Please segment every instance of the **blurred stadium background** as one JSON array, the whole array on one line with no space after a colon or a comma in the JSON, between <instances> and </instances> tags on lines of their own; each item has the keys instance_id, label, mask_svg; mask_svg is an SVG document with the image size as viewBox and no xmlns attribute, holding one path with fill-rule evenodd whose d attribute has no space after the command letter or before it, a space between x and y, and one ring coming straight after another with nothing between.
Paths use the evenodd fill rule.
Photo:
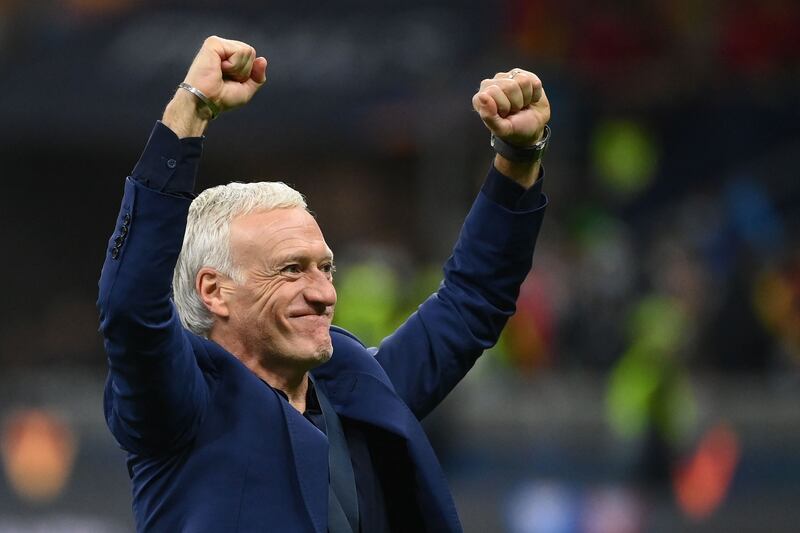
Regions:
<instances>
[{"instance_id":1,"label":"blurred stadium background","mask_svg":"<svg viewBox=\"0 0 800 533\"><path fill-rule=\"evenodd\" d=\"M105 428L100 404L106 365L94 305L96 282L126 176L203 37L213 33L250 42L270 60L268 85L250 106L211 125L200 181L202 188L235 179L283 179L307 194L339 261L337 322L373 343L392 330L438 282L441 265L492 157L487 134L469 103L480 79L517 65L541 74L554 110L545 188L551 201L531 273L503 339L426 424L449 475L466 532L579 533L797 531L800 520L800 186L797 161L800 154L800 3L793 1L656 0L649 2L555 0L264 2L245 0L0 0L0 157L2 170L0 279L5 280L0 339L0 532L132 532L129 487L123 456Z\"/></svg>"}]
</instances>

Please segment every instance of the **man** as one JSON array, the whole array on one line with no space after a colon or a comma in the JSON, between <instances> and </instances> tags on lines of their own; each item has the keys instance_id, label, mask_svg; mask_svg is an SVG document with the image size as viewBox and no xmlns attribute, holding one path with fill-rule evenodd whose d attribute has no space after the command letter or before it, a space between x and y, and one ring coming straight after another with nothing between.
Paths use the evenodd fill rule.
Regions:
<instances>
[{"instance_id":1,"label":"man","mask_svg":"<svg viewBox=\"0 0 800 533\"><path fill-rule=\"evenodd\" d=\"M539 164L550 110L539 79L518 68L483 81L472 103L491 133L497 155L485 185L466 220L440 289L376 349L366 349L352 334L330 325L335 303L332 253L299 193L280 183L236 184L210 189L191 201L204 130L215 115L246 104L265 82L267 61L244 43L212 37L206 39L126 184L120 212L101 275L98 305L110 368L104 399L107 423L127 453L138 530L173 532L303 532L460 531L461 527L441 469L419 423L467 373L482 351L495 343L514 306L519 286L530 269L534 244L546 203L541 187Z\"/></svg>"}]
</instances>

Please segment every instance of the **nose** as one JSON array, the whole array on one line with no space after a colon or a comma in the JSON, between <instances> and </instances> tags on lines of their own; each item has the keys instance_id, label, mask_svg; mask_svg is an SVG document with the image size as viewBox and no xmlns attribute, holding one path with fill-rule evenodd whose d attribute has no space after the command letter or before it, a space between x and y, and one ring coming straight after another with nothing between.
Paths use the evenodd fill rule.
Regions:
<instances>
[{"instance_id":1,"label":"nose","mask_svg":"<svg viewBox=\"0 0 800 533\"><path fill-rule=\"evenodd\" d=\"M317 312L321 314L326 312L329 307L333 307L337 300L337 296L335 288L332 282L327 275L320 271L317 271L312 274L308 283L304 291L304 296L307 302L314 307Z\"/></svg>"}]
</instances>

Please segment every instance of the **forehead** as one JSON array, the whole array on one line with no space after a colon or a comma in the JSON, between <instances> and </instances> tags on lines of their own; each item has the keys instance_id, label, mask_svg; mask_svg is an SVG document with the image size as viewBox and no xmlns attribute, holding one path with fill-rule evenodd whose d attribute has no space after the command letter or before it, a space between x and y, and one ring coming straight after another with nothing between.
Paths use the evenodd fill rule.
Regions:
<instances>
[{"instance_id":1,"label":"forehead","mask_svg":"<svg viewBox=\"0 0 800 533\"><path fill-rule=\"evenodd\" d=\"M314 218L303 208L296 207L292 208L281 208L251 213L234 218L230 227L231 251L235 262L249 258L265 259L290 254L330 255L330 250L325 242L322 232Z\"/></svg>"}]
</instances>

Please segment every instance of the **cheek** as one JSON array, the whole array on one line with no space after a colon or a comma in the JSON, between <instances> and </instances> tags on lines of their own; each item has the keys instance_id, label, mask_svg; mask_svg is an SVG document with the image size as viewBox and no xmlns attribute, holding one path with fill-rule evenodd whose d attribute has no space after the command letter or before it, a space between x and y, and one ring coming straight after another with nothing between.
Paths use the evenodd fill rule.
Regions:
<instances>
[{"instance_id":1,"label":"cheek","mask_svg":"<svg viewBox=\"0 0 800 533\"><path fill-rule=\"evenodd\" d=\"M296 299L302 299L301 291L297 290L294 284L284 282L271 287L272 290L262 292L254 303L254 307L258 310L258 314L277 325L281 330L286 324L288 310Z\"/></svg>"},{"instance_id":2,"label":"cheek","mask_svg":"<svg viewBox=\"0 0 800 533\"><path fill-rule=\"evenodd\" d=\"M239 287L230 303L232 317L236 316L240 322L246 326L253 323L269 325L270 322L274 322L275 292L275 286L271 283L252 283Z\"/></svg>"},{"instance_id":3,"label":"cheek","mask_svg":"<svg viewBox=\"0 0 800 533\"><path fill-rule=\"evenodd\" d=\"M280 305L274 298L268 300L259 302L253 313L257 318L259 325L262 330L286 330L287 327L280 311Z\"/></svg>"}]
</instances>

